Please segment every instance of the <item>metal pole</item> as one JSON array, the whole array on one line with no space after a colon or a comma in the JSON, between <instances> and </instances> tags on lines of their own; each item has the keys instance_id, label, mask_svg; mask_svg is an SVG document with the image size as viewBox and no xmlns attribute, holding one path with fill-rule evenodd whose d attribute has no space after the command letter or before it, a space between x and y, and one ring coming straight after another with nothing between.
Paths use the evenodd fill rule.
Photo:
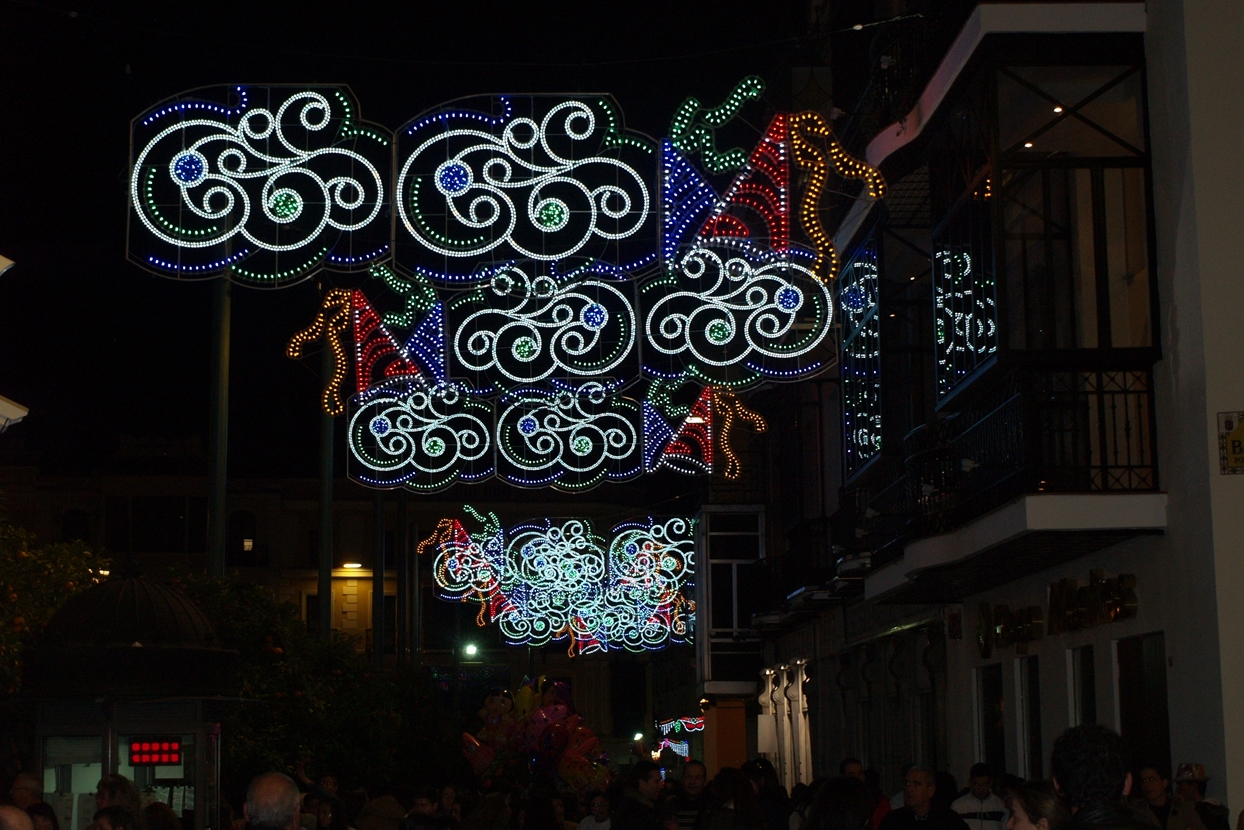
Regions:
<instances>
[{"instance_id":1,"label":"metal pole","mask_svg":"<svg viewBox=\"0 0 1244 830\"><path fill-rule=\"evenodd\" d=\"M320 504L318 554L318 583L319 633L320 639L326 642L331 639L332 623L333 510L334 417L322 411L321 416L320 449ZM333 355L326 342L322 354L322 376L325 382L332 376L334 365Z\"/></svg>"},{"instance_id":2,"label":"metal pole","mask_svg":"<svg viewBox=\"0 0 1244 830\"><path fill-rule=\"evenodd\" d=\"M385 572L385 514L384 491L376 490L374 497L374 536L372 604L373 654L374 665L378 668L383 668L385 643L384 606Z\"/></svg>"},{"instance_id":3,"label":"metal pole","mask_svg":"<svg viewBox=\"0 0 1244 830\"><path fill-rule=\"evenodd\" d=\"M421 583L421 562L416 548L415 554L411 557L413 574L412 605L412 652L414 656L414 664L417 669L422 667L423 628L422 623L423 598ZM403 499L405 499L405 491L403 491ZM416 538L418 536L416 527Z\"/></svg>"},{"instance_id":4,"label":"metal pole","mask_svg":"<svg viewBox=\"0 0 1244 830\"><path fill-rule=\"evenodd\" d=\"M211 491L208 518L208 543L207 550L209 576L220 577L224 576L226 561L226 505L229 381L231 326L231 281L221 276L216 282L213 305L214 321L214 346L211 366L213 379L211 395L210 424L212 439L209 451L209 475Z\"/></svg>"},{"instance_id":5,"label":"metal pole","mask_svg":"<svg viewBox=\"0 0 1244 830\"><path fill-rule=\"evenodd\" d=\"M409 610L410 588L410 573L409 550L407 542L407 503L406 492L404 487L399 493L395 542L395 556L397 565L396 620L396 643L397 661L399 665L407 665L410 659L410 621Z\"/></svg>"}]
</instances>

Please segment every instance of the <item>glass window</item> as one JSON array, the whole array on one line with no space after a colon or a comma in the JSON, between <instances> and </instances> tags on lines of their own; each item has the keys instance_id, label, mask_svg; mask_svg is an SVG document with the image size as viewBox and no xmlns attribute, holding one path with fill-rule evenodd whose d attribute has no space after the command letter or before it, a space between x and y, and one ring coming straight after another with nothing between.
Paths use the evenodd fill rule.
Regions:
<instances>
[{"instance_id":1,"label":"glass window","mask_svg":"<svg viewBox=\"0 0 1244 830\"><path fill-rule=\"evenodd\" d=\"M44 800L56 811L62 830L84 830L92 823L95 810L94 793L104 773L102 765L102 737L86 736L46 737L43 742Z\"/></svg>"},{"instance_id":2,"label":"glass window","mask_svg":"<svg viewBox=\"0 0 1244 830\"><path fill-rule=\"evenodd\" d=\"M187 819L186 825L193 827L194 802L195 737L192 733L178 736L158 735L165 742L170 738L180 743L181 763L172 763L131 765L130 748L132 744L147 741L154 736L118 736L117 772L134 782L144 799L144 804L154 801L159 801L169 805L180 818Z\"/></svg>"},{"instance_id":3,"label":"glass window","mask_svg":"<svg viewBox=\"0 0 1244 830\"><path fill-rule=\"evenodd\" d=\"M1093 645L1088 645L1067 650L1069 726L1092 725L1097 724L1096 705L1096 692Z\"/></svg>"},{"instance_id":4,"label":"glass window","mask_svg":"<svg viewBox=\"0 0 1244 830\"><path fill-rule=\"evenodd\" d=\"M1003 685L1001 663L979 667L976 671L977 711L977 761L987 763L995 775L999 775L1006 769Z\"/></svg>"},{"instance_id":5,"label":"glass window","mask_svg":"<svg viewBox=\"0 0 1244 830\"><path fill-rule=\"evenodd\" d=\"M711 627L714 631L727 634L751 628L751 616L759 610L767 594L764 583L764 575L756 563L763 556L760 513L739 511L707 513L705 517L707 532L707 558L710 562L708 587Z\"/></svg>"},{"instance_id":6,"label":"glass window","mask_svg":"<svg viewBox=\"0 0 1244 830\"><path fill-rule=\"evenodd\" d=\"M1020 766L1016 773L1021 777L1038 779L1042 777L1043 760L1041 726L1039 668L1038 657L1034 655L1016 658L1016 682L1018 721L1018 734L1021 750L1018 756Z\"/></svg>"},{"instance_id":7,"label":"glass window","mask_svg":"<svg viewBox=\"0 0 1244 830\"><path fill-rule=\"evenodd\" d=\"M1111 346L1117 348L1150 346L1152 342L1150 323L1150 284L1148 267L1145 187L1143 171L1137 168L1105 169L1103 176L1106 256L1108 276L1111 324Z\"/></svg>"},{"instance_id":8,"label":"glass window","mask_svg":"<svg viewBox=\"0 0 1244 830\"><path fill-rule=\"evenodd\" d=\"M1124 66L1054 66L1050 67L1010 67L999 70L997 90L998 100L999 146L1004 154L1016 153L1025 158L1113 157L1142 154L1145 149L1139 68Z\"/></svg>"}]
</instances>

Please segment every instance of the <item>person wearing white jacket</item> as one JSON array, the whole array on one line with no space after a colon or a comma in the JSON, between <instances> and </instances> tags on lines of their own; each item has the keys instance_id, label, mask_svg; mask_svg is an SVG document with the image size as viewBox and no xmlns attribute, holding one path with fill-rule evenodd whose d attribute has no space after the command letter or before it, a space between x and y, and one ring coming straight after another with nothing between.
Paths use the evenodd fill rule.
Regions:
<instances>
[{"instance_id":1,"label":"person wearing white jacket","mask_svg":"<svg viewBox=\"0 0 1244 830\"><path fill-rule=\"evenodd\" d=\"M970 791L952 802L951 808L962 817L971 830L1003 830L1007 824L1008 812L1002 799L992 792L993 779L988 766L982 763L976 763L969 772Z\"/></svg>"}]
</instances>

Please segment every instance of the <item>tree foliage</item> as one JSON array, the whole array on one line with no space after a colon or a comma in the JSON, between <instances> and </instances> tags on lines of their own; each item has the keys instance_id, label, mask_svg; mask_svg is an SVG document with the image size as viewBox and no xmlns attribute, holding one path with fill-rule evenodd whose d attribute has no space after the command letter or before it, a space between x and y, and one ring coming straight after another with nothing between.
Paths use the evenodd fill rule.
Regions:
<instances>
[{"instance_id":1,"label":"tree foliage","mask_svg":"<svg viewBox=\"0 0 1244 830\"><path fill-rule=\"evenodd\" d=\"M369 789L468 778L458 739L422 673L412 670L375 670L367 656L355 650L354 640L340 634L326 644L309 634L294 605L280 602L269 588L236 580L184 575L174 582L205 612L225 646L240 653L240 696L243 702L227 708L222 727L222 765L226 792L241 793L252 776L270 770L292 770L298 760L309 757L316 772L334 772L345 787L364 786Z\"/></svg>"},{"instance_id":2,"label":"tree foliage","mask_svg":"<svg viewBox=\"0 0 1244 830\"><path fill-rule=\"evenodd\" d=\"M34 534L0 521L0 695L11 697L19 692L21 680L21 659L24 650L45 627L52 617L70 597L100 580L111 564L107 558L91 551L83 542L62 543L36 546Z\"/></svg>"}]
</instances>

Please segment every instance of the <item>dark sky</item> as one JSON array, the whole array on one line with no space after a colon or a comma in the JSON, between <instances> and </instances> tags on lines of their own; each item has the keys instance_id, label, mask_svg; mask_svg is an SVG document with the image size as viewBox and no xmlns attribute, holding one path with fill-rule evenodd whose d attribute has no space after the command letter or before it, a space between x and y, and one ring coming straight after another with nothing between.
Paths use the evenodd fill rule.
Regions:
<instances>
[{"instance_id":1,"label":"dark sky","mask_svg":"<svg viewBox=\"0 0 1244 830\"><path fill-rule=\"evenodd\" d=\"M212 286L207 283L177 282L148 274L124 259L129 119L183 89L221 83L346 83L361 101L363 118L393 128L442 101L480 92L613 92L633 129L662 136L677 105L690 94L716 104L742 76L759 73L770 85L770 105L780 105L803 23L803 2L510 2L204 2L194 3L0 0L0 31L5 32L0 74L0 252L19 264L0 279L0 394L31 407L29 418L0 438L0 461L34 462L56 471L91 470L114 455L121 436L203 440L207 427ZM311 320L319 303L315 280L279 291L234 288L230 474L314 474L318 389L314 360L302 366L283 357L288 336Z\"/></svg>"}]
</instances>

